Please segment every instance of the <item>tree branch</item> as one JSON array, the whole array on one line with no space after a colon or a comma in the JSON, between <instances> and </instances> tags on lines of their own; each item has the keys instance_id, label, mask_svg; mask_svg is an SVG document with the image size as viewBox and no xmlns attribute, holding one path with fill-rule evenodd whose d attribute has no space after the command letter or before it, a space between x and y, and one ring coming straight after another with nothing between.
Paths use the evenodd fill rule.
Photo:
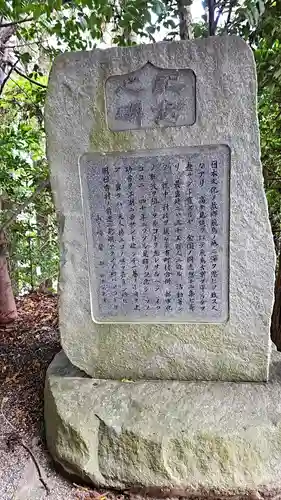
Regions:
<instances>
[{"instance_id":1,"label":"tree branch","mask_svg":"<svg viewBox=\"0 0 281 500\"><path fill-rule=\"evenodd\" d=\"M29 47L35 45L42 45L43 42L48 40L37 40L33 42L21 43L17 44L8 46L6 44L5 49L17 49L19 47Z\"/></svg>"},{"instance_id":2,"label":"tree branch","mask_svg":"<svg viewBox=\"0 0 281 500\"><path fill-rule=\"evenodd\" d=\"M11 66L6 76L2 82L0 88L0 96L2 93L5 85L9 79L12 72L15 68L16 64L18 63L19 59L17 59L15 63L12 65Z\"/></svg>"},{"instance_id":3,"label":"tree branch","mask_svg":"<svg viewBox=\"0 0 281 500\"><path fill-rule=\"evenodd\" d=\"M226 22L222 32L223 35L226 31L227 32L230 21L233 8L235 6L236 0L230 0L230 2L228 14Z\"/></svg>"},{"instance_id":4,"label":"tree branch","mask_svg":"<svg viewBox=\"0 0 281 500\"><path fill-rule=\"evenodd\" d=\"M28 99L30 99L30 97L24 88L19 85L16 80L15 80L11 77L10 76L11 81L23 92Z\"/></svg>"},{"instance_id":5,"label":"tree branch","mask_svg":"<svg viewBox=\"0 0 281 500\"><path fill-rule=\"evenodd\" d=\"M225 1L226 2L222 2L222 4L218 10L217 16L216 17L214 21L214 26L217 27L218 23L220 17L223 12L224 9L227 2Z\"/></svg>"},{"instance_id":6,"label":"tree branch","mask_svg":"<svg viewBox=\"0 0 281 500\"><path fill-rule=\"evenodd\" d=\"M21 20L8 22L9 23L1 23L0 28L1 30L1 28L13 26L27 22L33 21L33 17L29 17Z\"/></svg>"},{"instance_id":7,"label":"tree branch","mask_svg":"<svg viewBox=\"0 0 281 500\"><path fill-rule=\"evenodd\" d=\"M220 18L223 13L223 12L227 5L228 1L229 0L226 0L222 1L221 5L218 10L218 12L216 18L214 22L214 29L216 30L218 23ZM230 6L231 4L231 0L230 1ZM217 7L217 6L218 5L214 6ZM218 3L219 5L219 2Z\"/></svg>"},{"instance_id":8,"label":"tree branch","mask_svg":"<svg viewBox=\"0 0 281 500\"><path fill-rule=\"evenodd\" d=\"M180 39L183 40L192 39L193 37L192 24L192 19L190 7L191 2L183 2L183 0L177 0L177 6L179 19L179 23Z\"/></svg>"},{"instance_id":9,"label":"tree branch","mask_svg":"<svg viewBox=\"0 0 281 500\"><path fill-rule=\"evenodd\" d=\"M26 75L16 68L14 68L14 71L21 76L30 82L30 83L35 84L41 87L46 89L47 87L46 85L42 84L41 83L37 81L32 79Z\"/></svg>"},{"instance_id":10,"label":"tree branch","mask_svg":"<svg viewBox=\"0 0 281 500\"><path fill-rule=\"evenodd\" d=\"M30 448L23 440L14 425L9 421L4 413L3 409L5 401L8 399L4 397L1 403L1 415L6 423L13 431L9 436L7 440L7 445L9 449L13 449L13 448L16 443L22 446L29 454L36 468L40 482L41 482L48 494L50 493L50 489L47 484L42 475L41 469L39 464L35 456Z\"/></svg>"},{"instance_id":11,"label":"tree branch","mask_svg":"<svg viewBox=\"0 0 281 500\"><path fill-rule=\"evenodd\" d=\"M49 180L45 180L37 186L37 187L31 196L26 199L18 208L8 220L3 225L0 229L0 232L6 230L13 222L16 218L37 196L42 190L50 184Z\"/></svg>"},{"instance_id":12,"label":"tree branch","mask_svg":"<svg viewBox=\"0 0 281 500\"><path fill-rule=\"evenodd\" d=\"M215 34L215 22L214 17L215 11L214 0L208 0L208 28L209 36L214 36Z\"/></svg>"}]
</instances>

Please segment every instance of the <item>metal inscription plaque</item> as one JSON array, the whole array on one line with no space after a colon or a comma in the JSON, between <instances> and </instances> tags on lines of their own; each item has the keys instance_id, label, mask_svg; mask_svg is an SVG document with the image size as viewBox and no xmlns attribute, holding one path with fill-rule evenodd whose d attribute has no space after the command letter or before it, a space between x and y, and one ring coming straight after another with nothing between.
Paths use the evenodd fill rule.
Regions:
<instances>
[{"instance_id":1,"label":"metal inscription plaque","mask_svg":"<svg viewBox=\"0 0 281 500\"><path fill-rule=\"evenodd\" d=\"M195 123L196 104L195 81L195 73L189 69L175 69L171 70L158 68L148 62L144 67L129 74L112 76L107 79L105 86L107 118L109 128L114 131L128 130L145 128L190 125Z\"/></svg>"},{"instance_id":2,"label":"metal inscription plaque","mask_svg":"<svg viewBox=\"0 0 281 500\"><path fill-rule=\"evenodd\" d=\"M229 192L230 150L225 145L145 151L134 153L106 154L85 154L80 161L80 172L87 239L93 321L101 323L113 322L148 323L183 323L194 322L217 323L226 322L228 315L229 247Z\"/></svg>"}]
</instances>

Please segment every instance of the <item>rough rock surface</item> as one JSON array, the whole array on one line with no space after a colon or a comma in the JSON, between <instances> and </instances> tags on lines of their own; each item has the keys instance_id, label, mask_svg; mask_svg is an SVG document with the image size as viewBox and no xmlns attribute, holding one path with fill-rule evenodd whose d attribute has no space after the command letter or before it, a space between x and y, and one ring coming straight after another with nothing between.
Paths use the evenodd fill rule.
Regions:
<instances>
[{"instance_id":1,"label":"rough rock surface","mask_svg":"<svg viewBox=\"0 0 281 500\"><path fill-rule=\"evenodd\" d=\"M212 37L202 40L166 43L64 54L56 60L51 74L46 109L46 124L48 152L57 211L61 222L61 242L62 248L60 294L60 330L63 349L72 363L95 378L123 379L226 380L249 380L264 381L268 378L269 356L269 330L274 288L274 249L263 186L256 107L256 78L253 56L248 46L237 37ZM78 167L79 157L88 152L124 151L206 145L227 144L231 149L230 210L230 264L229 319L226 324L131 325L97 324L91 319L87 256ZM148 61L160 68L188 68L194 71L196 78L196 120L195 125L114 132L110 131L106 121L105 82L111 75L128 73L145 65Z\"/></svg>"},{"instance_id":2,"label":"rough rock surface","mask_svg":"<svg viewBox=\"0 0 281 500\"><path fill-rule=\"evenodd\" d=\"M277 361L272 372L271 381L266 384L208 382L140 381L131 383L88 378L71 365L62 351L56 357L48 369L45 392L45 411L47 443L53 457L68 471L101 487L127 488L138 487L155 493L160 491L195 492L205 491L237 494L269 488L276 489L281 487L280 465L281 461L281 355L276 353Z\"/></svg>"}]
</instances>

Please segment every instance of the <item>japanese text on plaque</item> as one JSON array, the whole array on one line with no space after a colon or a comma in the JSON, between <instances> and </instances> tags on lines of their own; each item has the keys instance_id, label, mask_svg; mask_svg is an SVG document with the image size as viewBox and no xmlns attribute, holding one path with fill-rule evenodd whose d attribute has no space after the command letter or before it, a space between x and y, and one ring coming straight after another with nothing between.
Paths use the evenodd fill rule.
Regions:
<instances>
[{"instance_id":1,"label":"japanese text on plaque","mask_svg":"<svg viewBox=\"0 0 281 500\"><path fill-rule=\"evenodd\" d=\"M145 128L190 125L194 124L196 111L196 100L195 75L191 69L167 69L157 68L148 62L145 66L127 75L115 75L108 78L105 84L107 119L110 130L129 130Z\"/></svg>"},{"instance_id":2,"label":"japanese text on plaque","mask_svg":"<svg viewBox=\"0 0 281 500\"><path fill-rule=\"evenodd\" d=\"M229 170L230 166L229 149L225 146L186 148L175 150L109 155L85 155L81 161L81 175L88 245L93 316L96 321L145 322L222 322L227 319L228 309Z\"/></svg>"}]
</instances>

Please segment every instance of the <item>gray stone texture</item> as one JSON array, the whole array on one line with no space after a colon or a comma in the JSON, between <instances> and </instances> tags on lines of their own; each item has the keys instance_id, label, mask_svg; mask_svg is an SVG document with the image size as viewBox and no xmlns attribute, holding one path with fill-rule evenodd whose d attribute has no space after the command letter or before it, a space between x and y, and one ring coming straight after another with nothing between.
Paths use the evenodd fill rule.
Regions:
<instances>
[{"instance_id":1,"label":"gray stone texture","mask_svg":"<svg viewBox=\"0 0 281 500\"><path fill-rule=\"evenodd\" d=\"M196 80L194 72L188 69L169 69L157 68L149 62L137 70L125 75L115 75L108 78L105 84L107 119L108 125L111 130L128 130L144 128L186 125L194 124L196 117L196 91L195 84Z\"/></svg>"},{"instance_id":2,"label":"gray stone texture","mask_svg":"<svg viewBox=\"0 0 281 500\"><path fill-rule=\"evenodd\" d=\"M88 246L92 315L94 320L101 323L110 322L128 323L193 322L223 323L228 319L229 229L229 184L230 152L226 146L208 147L194 148L159 149L134 153L86 154L79 160L86 233Z\"/></svg>"},{"instance_id":3,"label":"gray stone texture","mask_svg":"<svg viewBox=\"0 0 281 500\"><path fill-rule=\"evenodd\" d=\"M248 496L257 500L263 491L281 489L280 465L281 461L281 367L280 354L275 353L276 361L270 382L262 384L211 382L141 381L129 383L82 377L61 351L48 368L45 392L45 411L47 443L53 457L67 472L75 474L99 487L127 489L137 487L156 496L165 492L171 496L216 493L221 498L232 494L239 498L243 495L256 492L256 496Z\"/></svg>"},{"instance_id":4,"label":"gray stone texture","mask_svg":"<svg viewBox=\"0 0 281 500\"><path fill-rule=\"evenodd\" d=\"M213 38L188 42L176 42L66 54L58 57L52 70L46 106L46 129L53 190L61 228L60 329L63 348L72 363L94 377L115 379L244 380L264 381L268 378L269 355L269 329L274 287L274 250L263 186L256 107L256 77L252 52L243 41L235 37ZM218 145L226 143L231 149L230 218L229 320L223 325L199 324L165 325L101 325L94 323L91 317L87 257L78 168L79 156L91 152L134 151L139 149L174 148L180 146ZM110 76L127 74L144 66L149 61L159 68L192 69L196 78L196 122L191 126L164 127L116 132L109 131L106 120L105 83Z\"/></svg>"}]
</instances>

